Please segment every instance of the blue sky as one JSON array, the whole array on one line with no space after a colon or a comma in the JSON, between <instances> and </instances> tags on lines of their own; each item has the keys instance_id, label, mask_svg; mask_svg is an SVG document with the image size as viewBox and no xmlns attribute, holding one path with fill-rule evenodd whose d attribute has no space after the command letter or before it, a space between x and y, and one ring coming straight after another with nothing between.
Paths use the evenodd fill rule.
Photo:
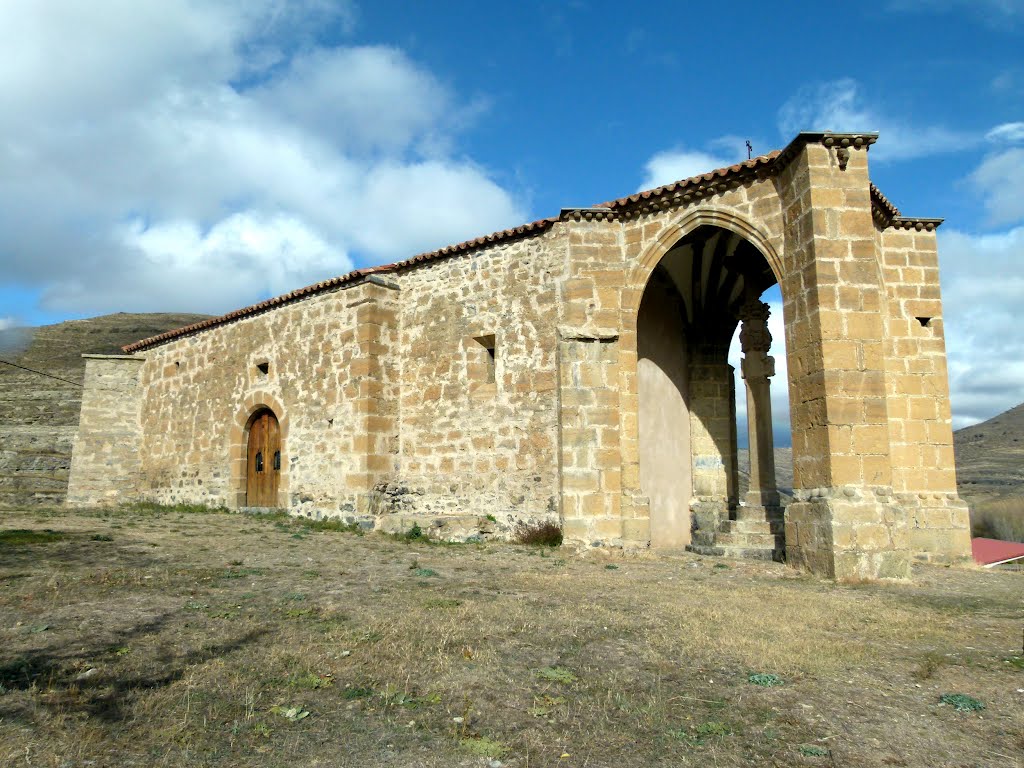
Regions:
<instances>
[{"instance_id":1,"label":"blue sky","mask_svg":"<svg viewBox=\"0 0 1024 768\"><path fill-rule=\"evenodd\" d=\"M800 129L877 130L881 138L870 154L872 180L908 215L946 217L940 240L955 426L970 424L1024 401L1024 340L1019 340L1024 276L1024 0L897 0L853 8L812 3L364 3L321 0L95 0L7 0L0 8L0 325L37 324L116 311L225 311L360 266L381 263L555 213L564 206L596 203L745 158L745 139L760 153L784 146Z\"/></svg>"}]
</instances>

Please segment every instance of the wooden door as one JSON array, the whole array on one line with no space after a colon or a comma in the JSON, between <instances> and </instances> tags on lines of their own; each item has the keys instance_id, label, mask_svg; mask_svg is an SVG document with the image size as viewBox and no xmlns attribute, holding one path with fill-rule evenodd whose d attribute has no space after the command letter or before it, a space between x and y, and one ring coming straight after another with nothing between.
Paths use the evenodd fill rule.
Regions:
<instances>
[{"instance_id":1,"label":"wooden door","mask_svg":"<svg viewBox=\"0 0 1024 768\"><path fill-rule=\"evenodd\" d=\"M279 422L273 413L268 410L260 411L254 418L249 429L247 456L247 488L246 507L277 507L281 459Z\"/></svg>"}]
</instances>

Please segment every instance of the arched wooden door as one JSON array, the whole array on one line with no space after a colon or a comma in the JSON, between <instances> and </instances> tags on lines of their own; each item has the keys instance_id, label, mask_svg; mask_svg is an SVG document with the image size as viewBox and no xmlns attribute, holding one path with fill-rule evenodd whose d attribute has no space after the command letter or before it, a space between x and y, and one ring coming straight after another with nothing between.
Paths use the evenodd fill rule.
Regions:
<instances>
[{"instance_id":1,"label":"arched wooden door","mask_svg":"<svg viewBox=\"0 0 1024 768\"><path fill-rule=\"evenodd\" d=\"M280 427L276 417L270 410L262 410L254 416L249 429L247 455L247 482L246 507L277 507L281 460Z\"/></svg>"}]
</instances>

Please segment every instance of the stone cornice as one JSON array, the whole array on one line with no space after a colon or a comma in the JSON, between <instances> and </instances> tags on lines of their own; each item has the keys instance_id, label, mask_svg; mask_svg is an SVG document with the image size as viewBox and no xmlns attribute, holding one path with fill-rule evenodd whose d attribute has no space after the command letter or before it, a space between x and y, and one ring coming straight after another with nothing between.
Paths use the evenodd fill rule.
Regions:
<instances>
[{"instance_id":1,"label":"stone cornice","mask_svg":"<svg viewBox=\"0 0 1024 768\"><path fill-rule=\"evenodd\" d=\"M894 218L889 221L888 226L897 229L920 231L934 231L943 223L944 219L940 218L928 218L906 217L899 216Z\"/></svg>"},{"instance_id":2,"label":"stone cornice","mask_svg":"<svg viewBox=\"0 0 1024 768\"><path fill-rule=\"evenodd\" d=\"M560 221L611 221L619 219L619 212L615 210L598 206L596 207L572 208L565 208L561 209L558 219Z\"/></svg>"}]
</instances>

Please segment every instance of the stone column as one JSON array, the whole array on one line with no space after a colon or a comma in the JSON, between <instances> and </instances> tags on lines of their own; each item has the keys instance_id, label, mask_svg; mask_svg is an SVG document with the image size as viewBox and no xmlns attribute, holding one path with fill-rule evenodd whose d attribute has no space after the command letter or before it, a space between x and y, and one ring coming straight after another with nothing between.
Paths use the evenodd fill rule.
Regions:
<instances>
[{"instance_id":1,"label":"stone column","mask_svg":"<svg viewBox=\"0 0 1024 768\"><path fill-rule=\"evenodd\" d=\"M740 310L741 327L740 340L743 356L741 368L746 387L748 435L750 463L750 483L745 499L746 507L757 507L777 510L779 503L775 473L773 435L770 394L770 377L775 374L775 359L768 354L772 340L767 323L770 312L768 305L751 296Z\"/></svg>"}]
</instances>

